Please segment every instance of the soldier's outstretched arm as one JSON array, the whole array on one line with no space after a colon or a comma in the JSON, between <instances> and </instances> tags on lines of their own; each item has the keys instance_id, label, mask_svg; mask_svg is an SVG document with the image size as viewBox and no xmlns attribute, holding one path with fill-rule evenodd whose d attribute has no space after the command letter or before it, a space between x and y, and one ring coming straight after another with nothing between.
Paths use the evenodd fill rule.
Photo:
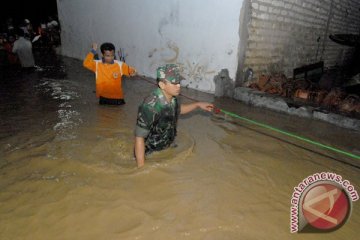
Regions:
<instances>
[{"instance_id":1,"label":"soldier's outstretched arm","mask_svg":"<svg viewBox=\"0 0 360 240\"><path fill-rule=\"evenodd\" d=\"M180 114L185 114L190 112L198 108L203 109L201 110L209 111L209 112L213 110L214 106L213 104L205 102L194 102L196 103L185 104L181 104L181 107Z\"/></svg>"},{"instance_id":2,"label":"soldier's outstretched arm","mask_svg":"<svg viewBox=\"0 0 360 240\"><path fill-rule=\"evenodd\" d=\"M135 137L135 155L137 163L137 165L139 168L143 166L144 166L145 156L145 142L143 137Z\"/></svg>"}]
</instances>

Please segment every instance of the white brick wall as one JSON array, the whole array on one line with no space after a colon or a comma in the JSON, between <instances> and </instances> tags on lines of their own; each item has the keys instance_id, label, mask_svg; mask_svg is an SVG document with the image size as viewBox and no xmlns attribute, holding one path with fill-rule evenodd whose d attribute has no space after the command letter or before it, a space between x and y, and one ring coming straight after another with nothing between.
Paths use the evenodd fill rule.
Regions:
<instances>
[{"instance_id":1,"label":"white brick wall","mask_svg":"<svg viewBox=\"0 0 360 240\"><path fill-rule=\"evenodd\" d=\"M248 44L246 48L244 66L252 68L256 76L262 73L269 73L272 71L282 71L291 78L293 69L300 66L316 62L323 59L326 67L330 67L343 64L353 50L353 48L340 45L331 41L328 36L332 34L340 33L359 34L360 30L360 1L356 0L251 0L251 19L248 31L249 35ZM317 41L320 36L319 42Z\"/></svg>"}]
</instances>

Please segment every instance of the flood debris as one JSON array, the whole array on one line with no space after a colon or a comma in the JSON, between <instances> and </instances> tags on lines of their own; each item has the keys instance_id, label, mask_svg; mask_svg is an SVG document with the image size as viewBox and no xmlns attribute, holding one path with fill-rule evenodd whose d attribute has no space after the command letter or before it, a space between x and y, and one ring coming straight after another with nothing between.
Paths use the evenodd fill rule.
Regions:
<instances>
[{"instance_id":1,"label":"flood debris","mask_svg":"<svg viewBox=\"0 0 360 240\"><path fill-rule=\"evenodd\" d=\"M263 92L280 96L292 101L299 106L302 105L307 106L309 105L333 112L340 113L356 118L360 118L360 99L359 95L346 92L342 87L334 87L329 90L323 89L320 87L318 83L304 78L292 79L294 78L288 78L283 74L276 73L276 74L263 75L259 76L256 80L249 84L248 87Z\"/></svg>"}]
</instances>

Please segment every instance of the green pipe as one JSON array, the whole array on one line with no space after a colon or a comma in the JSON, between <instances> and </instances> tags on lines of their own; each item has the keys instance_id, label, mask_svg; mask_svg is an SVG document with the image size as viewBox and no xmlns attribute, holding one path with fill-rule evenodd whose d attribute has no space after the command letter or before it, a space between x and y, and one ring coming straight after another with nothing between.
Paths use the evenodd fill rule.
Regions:
<instances>
[{"instance_id":1,"label":"green pipe","mask_svg":"<svg viewBox=\"0 0 360 240\"><path fill-rule=\"evenodd\" d=\"M215 108L223 113L232 117L240 119L250 123L270 130L289 136L297 139L314 145L320 147L339 153L356 159L360 159L360 156L351 153L332 147L325 145L307 138L296 135L271 126L243 117L231 112L229 112L219 108ZM141 79L146 81L152 84L154 84L146 79L145 77L139 76L137 76ZM186 96L182 94L180 95L182 96L189 99L193 101L197 101L197 100Z\"/></svg>"},{"instance_id":2,"label":"green pipe","mask_svg":"<svg viewBox=\"0 0 360 240\"><path fill-rule=\"evenodd\" d=\"M221 112L232 117L240 119L250 123L267 129L286 135L297 139L314 145L320 147L339 153L356 159L360 159L360 156L332 147L325 145L307 138L296 135L268 125L249 119L240 116L231 112L226 111L222 109L220 109Z\"/></svg>"}]
</instances>

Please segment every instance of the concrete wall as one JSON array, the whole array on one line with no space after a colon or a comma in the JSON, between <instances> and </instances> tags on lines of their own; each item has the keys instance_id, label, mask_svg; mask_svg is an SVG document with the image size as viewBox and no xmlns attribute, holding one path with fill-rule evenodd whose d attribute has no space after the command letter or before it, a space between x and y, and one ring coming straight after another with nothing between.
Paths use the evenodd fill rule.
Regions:
<instances>
[{"instance_id":1,"label":"concrete wall","mask_svg":"<svg viewBox=\"0 0 360 240\"><path fill-rule=\"evenodd\" d=\"M330 67L343 64L348 56L353 52L353 48L340 45L331 41L328 36L331 34L344 33L359 34L360 26L360 1L354 0L250 0L251 19L245 24L248 24L248 40L245 54L239 61L238 81L242 82L242 70L248 67L253 68L255 77L262 73L283 72L290 77L294 68L319 61L324 60L325 66Z\"/></svg>"},{"instance_id":2,"label":"concrete wall","mask_svg":"<svg viewBox=\"0 0 360 240\"><path fill-rule=\"evenodd\" d=\"M57 0L59 18L62 30L61 34L62 40L62 54L68 56L82 59L90 49L91 43L113 42L118 47L124 48L128 55L126 59L129 64L136 67L139 73L154 77L156 68L165 63L178 63L182 68L183 75L187 79L184 84L201 91L214 92L214 76L224 68L228 69L231 78L235 79L238 62L239 32L239 18L243 0L229 0L223 1L211 0L87 0Z\"/></svg>"}]
</instances>

